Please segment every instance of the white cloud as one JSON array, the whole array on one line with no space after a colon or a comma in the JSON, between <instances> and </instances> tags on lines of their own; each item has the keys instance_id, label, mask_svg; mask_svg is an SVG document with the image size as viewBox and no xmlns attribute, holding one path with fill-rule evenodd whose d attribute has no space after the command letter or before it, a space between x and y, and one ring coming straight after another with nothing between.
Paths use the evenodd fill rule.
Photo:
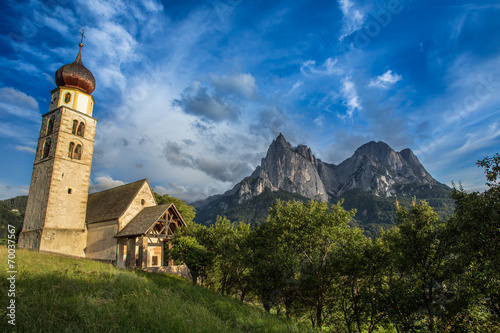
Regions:
<instances>
[{"instance_id":1,"label":"white cloud","mask_svg":"<svg viewBox=\"0 0 500 333\"><path fill-rule=\"evenodd\" d=\"M218 92L224 95L237 95L235 96L251 99L255 99L257 96L257 86L255 83L255 78L250 74L239 73L231 76L225 75L220 76L212 75L212 85L216 88Z\"/></svg>"},{"instance_id":2,"label":"white cloud","mask_svg":"<svg viewBox=\"0 0 500 333\"><path fill-rule=\"evenodd\" d=\"M288 92L287 94L289 95L296 91L298 89L303 85L303 81L301 80L299 80L295 82L292 87Z\"/></svg>"},{"instance_id":3,"label":"white cloud","mask_svg":"<svg viewBox=\"0 0 500 333\"><path fill-rule=\"evenodd\" d=\"M159 194L159 195L163 195L167 194L167 190L162 186L158 185L156 186L154 186L153 191Z\"/></svg>"},{"instance_id":4,"label":"white cloud","mask_svg":"<svg viewBox=\"0 0 500 333\"><path fill-rule=\"evenodd\" d=\"M360 10L355 7L353 0L338 0L340 9L343 15L343 25L340 34L339 40L342 41L346 37L350 35L362 27L364 22L364 15Z\"/></svg>"},{"instance_id":5,"label":"white cloud","mask_svg":"<svg viewBox=\"0 0 500 333\"><path fill-rule=\"evenodd\" d=\"M317 117L312 121L319 127L322 127L324 125L325 121L325 117L321 115Z\"/></svg>"},{"instance_id":6,"label":"white cloud","mask_svg":"<svg viewBox=\"0 0 500 333\"><path fill-rule=\"evenodd\" d=\"M92 193L98 192L120 186L125 184L126 183L120 180L116 180L112 179L112 177L108 175L104 176L100 176L95 178L94 182L91 182L89 188L89 192Z\"/></svg>"},{"instance_id":7,"label":"white cloud","mask_svg":"<svg viewBox=\"0 0 500 333\"><path fill-rule=\"evenodd\" d=\"M21 146L18 145L14 148L19 151L24 151L34 154L36 153L36 149L32 147L22 146Z\"/></svg>"},{"instance_id":8,"label":"white cloud","mask_svg":"<svg viewBox=\"0 0 500 333\"><path fill-rule=\"evenodd\" d=\"M358 111L362 109L360 103L360 99L357 93L355 84L352 80L350 76L346 76L342 81L341 93L343 97L344 101L342 103L347 109L347 116L352 117L355 111Z\"/></svg>"},{"instance_id":9,"label":"white cloud","mask_svg":"<svg viewBox=\"0 0 500 333\"><path fill-rule=\"evenodd\" d=\"M9 87L0 88L0 113L5 112L11 115L18 117L33 119L38 119L40 116L39 111L39 107L37 101L32 97L14 88Z\"/></svg>"},{"instance_id":10,"label":"white cloud","mask_svg":"<svg viewBox=\"0 0 500 333\"><path fill-rule=\"evenodd\" d=\"M466 155L472 152L477 151L483 148L488 147L496 140L500 140L500 127L498 123L494 122L489 125L486 129L484 128L476 132L468 133L465 136L467 139L465 143L459 148L451 153L457 157Z\"/></svg>"},{"instance_id":11,"label":"white cloud","mask_svg":"<svg viewBox=\"0 0 500 333\"><path fill-rule=\"evenodd\" d=\"M211 195L219 194L224 190L219 187L211 187L210 185L206 188L202 187L198 185L192 186L186 186L178 185L173 183L169 183L165 194L171 195L184 201L189 204L199 200L202 200ZM163 189L162 185L158 187Z\"/></svg>"},{"instance_id":12,"label":"white cloud","mask_svg":"<svg viewBox=\"0 0 500 333\"><path fill-rule=\"evenodd\" d=\"M327 58L323 64L319 67L316 66L316 60L308 60L302 63L300 70L303 74L307 76L314 75L339 75L343 73L343 69L338 66L337 67L338 59Z\"/></svg>"},{"instance_id":13,"label":"white cloud","mask_svg":"<svg viewBox=\"0 0 500 333\"><path fill-rule=\"evenodd\" d=\"M383 74L379 76L378 75L376 79L372 79L369 84L370 87L374 87L386 89L391 85L401 80L402 80L402 76L395 73L393 74L392 70L388 70Z\"/></svg>"}]
</instances>

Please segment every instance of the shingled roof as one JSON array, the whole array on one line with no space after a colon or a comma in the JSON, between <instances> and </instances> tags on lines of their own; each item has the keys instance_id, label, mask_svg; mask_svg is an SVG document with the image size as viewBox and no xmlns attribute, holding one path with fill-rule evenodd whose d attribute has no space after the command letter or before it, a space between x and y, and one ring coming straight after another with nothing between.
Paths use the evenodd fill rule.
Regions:
<instances>
[{"instance_id":1,"label":"shingled roof","mask_svg":"<svg viewBox=\"0 0 500 333\"><path fill-rule=\"evenodd\" d=\"M139 236L147 233L150 228L159 220L166 211L172 207L182 223L185 224L182 218L175 207L173 203L158 205L145 208L128 223L121 231L116 234L116 238Z\"/></svg>"},{"instance_id":2,"label":"shingled roof","mask_svg":"<svg viewBox=\"0 0 500 333\"><path fill-rule=\"evenodd\" d=\"M92 194L88 196L86 219L87 224L117 219L121 217L144 184L145 183L149 184L146 178L135 182Z\"/></svg>"}]
</instances>

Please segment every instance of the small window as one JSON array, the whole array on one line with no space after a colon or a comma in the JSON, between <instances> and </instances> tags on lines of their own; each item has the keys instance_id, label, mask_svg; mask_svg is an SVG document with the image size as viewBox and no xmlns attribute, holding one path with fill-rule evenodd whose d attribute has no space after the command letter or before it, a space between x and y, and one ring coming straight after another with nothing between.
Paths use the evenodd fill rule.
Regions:
<instances>
[{"instance_id":1,"label":"small window","mask_svg":"<svg viewBox=\"0 0 500 333\"><path fill-rule=\"evenodd\" d=\"M78 127L77 133L75 133L79 136L84 137L85 128L85 124L82 122L81 121Z\"/></svg>"},{"instance_id":2,"label":"small window","mask_svg":"<svg viewBox=\"0 0 500 333\"><path fill-rule=\"evenodd\" d=\"M53 116L55 115L51 116L48 122L46 135L52 134L54 126L55 116Z\"/></svg>"},{"instance_id":3,"label":"small window","mask_svg":"<svg viewBox=\"0 0 500 333\"><path fill-rule=\"evenodd\" d=\"M159 258L159 256L157 255L153 255L152 258L152 266L158 266Z\"/></svg>"},{"instance_id":4,"label":"small window","mask_svg":"<svg viewBox=\"0 0 500 333\"><path fill-rule=\"evenodd\" d=\"M50 138L47 138L45 141L43 148L42 157L42 159L48 157L50 150L51 145L51 141Z\"/></svg>"},{"instance_id":5,"label":"small window","mask_svg":"<svg viewBox=\"0 0 500 333\"><path fill-rule=\"evenodd\" d=\"M72 188L68 188L68 194L72 194Z\"/></svg>"},{"instance_id":6,"label":"small window","mask_svg":"<svg viewBox=\"0 0 500 333\"><path fill-rule=\"evenodd\" d=\"M71 99L71 95L69 92L65 94L64 101L65 103L69 103Z\"/></svg>"},{"instance_id":7,"label":"small window","mask_svg":"<svg viewBox=\"0 0 500 333\"><path fill-rule=\"evenodd\" d=\"M141 199L141 205L144 205L145 203L145 199Z\"/></svg>"},{"instance_id":8,"label":"small window","mask_svg":"<svg viewBox=\"0 0 500 333\"><path fill-rule=\"evenodd\" d=\"M75 145L75 143L74 142L70 142L68 152L68 156L69 158L73 158L74 151Z\"/></svg>"},{"instance_id":9,"label":"small window","mask_svg":"<svg viewBox=\"0 0 500 333\"><path fill-rule=\"evenodd\" d=\"M78 121L77 120L73 120L72 134L76 134L77 132L78 125Z\"/></svg>"},{"instance_id":10,"label":"small window","mask_svg":"<svg viewBox=\"0 0 500 333\"><path fill-rule=\"evenodd\" d=\"M74 151L73 158L79 160L81 160L82 152L82 147L79 143L77 146L76 144L76 147Z\"/></svg>"}]
</instances>

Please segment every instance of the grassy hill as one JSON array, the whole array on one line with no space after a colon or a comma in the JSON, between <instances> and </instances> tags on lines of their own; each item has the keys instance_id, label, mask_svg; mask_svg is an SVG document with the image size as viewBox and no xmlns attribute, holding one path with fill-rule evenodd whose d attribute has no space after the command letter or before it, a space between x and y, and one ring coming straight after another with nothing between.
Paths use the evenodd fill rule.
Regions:
<instances>
[{"instance_id":1,"label":"grassy hill","mask_svg":"<svg viewBox=\"0 0 500 333\"><path fill-rule=\"evenodd\" d=\"M281 318L271 315L252 305L244 304L232 298L222 296L202 287L194 286L188 281L178 277L138 271L120 269L109 264L83 259L78 259L26 250L17 249L15 259L17 272L15 286L16 324L15 328L8 324L6 308L10 301L7 291L9 287L7 269L7 250L3 245L0 249L1 262L0 267L0 284L2 292L0 296L0 332L164 332L295 332L304 330Z\"/></svg>"}]
</instances>

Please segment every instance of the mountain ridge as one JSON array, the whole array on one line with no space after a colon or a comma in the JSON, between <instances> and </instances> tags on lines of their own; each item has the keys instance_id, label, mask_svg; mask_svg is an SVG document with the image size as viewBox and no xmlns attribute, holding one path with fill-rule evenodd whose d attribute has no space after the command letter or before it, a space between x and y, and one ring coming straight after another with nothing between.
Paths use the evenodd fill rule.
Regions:
<instances>
[{"instance_id":1,"label":"mountain ridge","mask_svg":"<svg viewBox=\"0 0 500 333\"><path fill-rule=\"evenodd\" d=\"M398 152L394 150L386 143L382 141L371 141L364 144L357 149L352 156L338 164L326 163L315 157L310 148L303 144L293 147L281 133L270 145L265 156L250 176L246 177L232 188L224 193L193 203L202 219L208 219L208 215L204 211L208 210L215 211L220 202L220 213L234 205L240 205L262 194L267 188L272 192L285 191L305 198L334 203L346 196L351 197L358 191L365 192L381 199L417 195L421 197L420 193L427 193L423 196L437 197L441 198L451 189L433 178L410 149L406 148ZM202 220L205 225L214 221ZM353 196L367 198L360 193Z\"/></svg>"},{"instance_id":2,"label":"mountain ridge","mask_svg":"<svg viewBox=\"0 0 500 333\"><path fill-rule=\"evenodd\" d=\"M359 147L352 156L343 161L339 165L324 162L320 159L316 158L309 147L301 144L294 149L281 133L271 144L266 155L250 176L246 177L225 193L210 197L202 201L209 200L221 196L239 193L240 203L261 193L266 186L273 191L281 189L313 199L324 201L330 201L348 190L360 188L367 191L371 191L380 196L391 196L396 193L393 184L407 184L416 182L425 184L447 186L435 180L426 170L411 150L407 148L397 152L383 141L371 141Z\"/></svg>"}]
</instances>

